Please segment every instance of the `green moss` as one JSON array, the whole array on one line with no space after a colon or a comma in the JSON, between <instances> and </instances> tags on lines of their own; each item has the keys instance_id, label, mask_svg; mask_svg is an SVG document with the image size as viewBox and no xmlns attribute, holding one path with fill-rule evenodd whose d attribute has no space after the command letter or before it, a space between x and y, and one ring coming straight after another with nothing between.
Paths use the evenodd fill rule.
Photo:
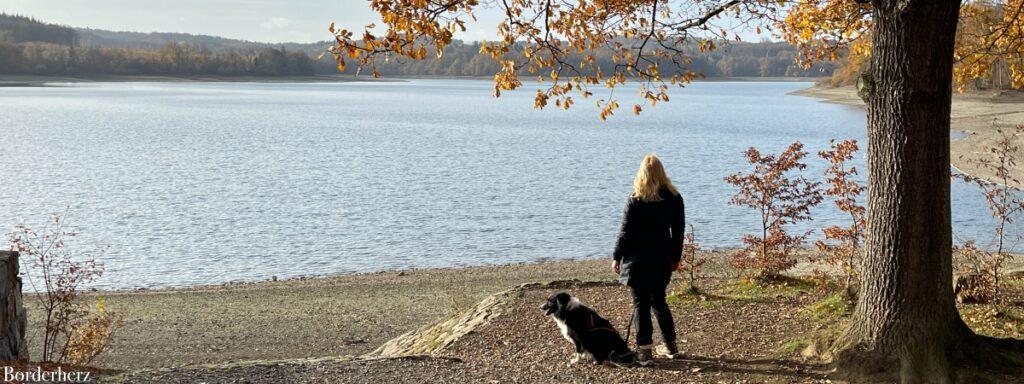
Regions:
<instances>
[{"instance_id":1,"label":"green moss","mask_svg":"<svg viewBox=\"0 0 1024 384\"><path fill-rule=\"evenodd\" d=\"M780 348L781 351L792 354L795 353L799 353L806 348L810 344L809 340L801 338L797 338L795 339L791 339L782 344Z\"/></svg>"},{"instance_id":2,"label":"green moss","mask_svg":"<svg viewBox=\"0 0 1024 384\"><path fill-rule=\"evenodd\" d=\"M848 300L840 293L834 293L811 304L804 308L801 313L816 320L825 321L831 321L847 317L852 313L853 307L853 303Z\"/></svg>"}]
</instances>

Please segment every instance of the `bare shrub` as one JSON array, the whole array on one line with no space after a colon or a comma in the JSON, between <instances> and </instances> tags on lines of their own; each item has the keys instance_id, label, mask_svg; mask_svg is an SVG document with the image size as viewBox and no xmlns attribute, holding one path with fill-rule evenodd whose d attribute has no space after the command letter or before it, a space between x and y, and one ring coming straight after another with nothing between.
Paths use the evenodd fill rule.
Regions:
<instances>
[{"instance_id":1,"label":"bare shrub","mask_svg":"<svg viewBox=\"0 0 1024 384\"><path fill-rule=\"evenodd\" d=\"M22 260L35 272L26 274L27 280L36 297L39 308L44 312L45 322L41 351L41 362L87 364L109 347L112 334L119 322L115 314L108 311L101 299L93 310L81 296L82 291L103 273L103 268L94 257L102 253L103 248L79 257L66 247L65 239L76 236L75 232L66 227L64 215L58 213L52 215L48 225L40 231L21 225L16 226L10 236L10 247L24 256Z\"/></svg>"},{"instance_id":2,"label":"bare shrub","mask_svg":"<svg viewBox=\"0 0 1024 384\"><path fill-rule=\"evenodd\" d=\"M684 238L681 257L678 271L687 283L686 291L692 294L699 293L699 289L696 281L702 277L701 271L703 266L707 259L700 251L701 247L695 240L694 228L691 224Z\"/></svg>"}]
</instances>

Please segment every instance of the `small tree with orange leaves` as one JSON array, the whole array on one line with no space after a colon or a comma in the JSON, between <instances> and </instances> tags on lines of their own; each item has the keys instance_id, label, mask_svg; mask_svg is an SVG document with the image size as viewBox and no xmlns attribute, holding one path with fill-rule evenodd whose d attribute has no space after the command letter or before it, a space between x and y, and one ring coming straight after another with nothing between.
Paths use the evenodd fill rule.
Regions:
<instances>
[{"instance_id":1,"label":"small tree with orange leaves","mask_svg":"<svg viewBox=\"0 0 1024 384\"><path fill-rule=\"evenodd\" d=\"M747 160L754 168L748 173L736 173L725 178L726 182L740 188L732 198L730 204L754 208L759 212L761 221L761 236L748 234L743 236L742 241L745 247L733 254L732 264L742 271L757 271L759 277L773 279L797 263L791 256L792 251L801 245L811 231L794 235L786 231L787 226L810 218L810 209L821 202L820 183L810 181L801 175L792 175L793 171L806 169L806 164L801 161L807 154L801 142L795 142L780 154L763 155L753 146L745 152Z\"/></svg>"},{"instance_id":2,"label":"small tree with orange leaves","mask_svg":"<svg viewBox=\"0 0 1024 384\"><path fill-rule=\"evenodd\" d=\"M978 264L984 266L980 271L989 276L992 283L992 299L998 305L1000 301L1000 278L1003 272L1003 266L1013 255L1008 252L1007 241L1020 240L1020 235L1008 235L1006 229L1024 209L1024 196L1022 196L1021 181L1011 175L1011 168L1016 166L1016 153L1020 148L1015 142L1017 135L1024 133L1024 124L1014 128L1011 133L1001 129L996 129L999 136L994 143L985 147L984 152L991 154L991 158L967 159L968 164L976 165L982 172L991 173L993 180L963 173L954 174L954 177L976 184L981 190L985 198L991 214L997 221L994 231L994 244L990 247L991 251L976 252L980 257Z\"/></svg>"},{"instance_id":3,"label":"small tree with orange leaves","mask_svg":"<svg viewBox=\"0 0 1024 384\"><path fill-rule=\"evenodd\" d=\"M858 148L856 139L837 142L833 140L830 144L831 149L820 151L819 156L828 161L831 166L825 170L825 179L827 187L822 194L831 198L838 209L850 216L849 227L830 226L823 229L825 240L831 240L835 244L828 244L824 241L819 241L815 244L824 254L822 261L840 268L844 275L847 296L853 296L856 283L859 279L860 249L866 224L865 207L856 200L866 188L852 178L857 175L857 168L849 164Z\"/></svg>"}]
</instances>

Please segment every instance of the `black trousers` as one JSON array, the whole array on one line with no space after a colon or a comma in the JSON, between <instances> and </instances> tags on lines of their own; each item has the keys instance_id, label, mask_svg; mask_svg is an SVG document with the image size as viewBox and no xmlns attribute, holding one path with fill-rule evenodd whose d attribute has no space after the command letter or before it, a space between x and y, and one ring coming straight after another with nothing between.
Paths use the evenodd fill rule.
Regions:
<instances>
[{"instance_id":1,"label":"black trousers","mask_svg":"<svg viewBox=\"0 0 1024 384\"><path fill-rule=\"evenodd\" d=\"M663 342L672 342L676 340L676 335L674 323L670 310L666 301L667 284L639 284L637 285L630 285L635 311L637 330L636 342L638 346L645 346L653 344L653 327L651 315L653 311L659 325L661 335Z\"/></svg>"}]
</instances>

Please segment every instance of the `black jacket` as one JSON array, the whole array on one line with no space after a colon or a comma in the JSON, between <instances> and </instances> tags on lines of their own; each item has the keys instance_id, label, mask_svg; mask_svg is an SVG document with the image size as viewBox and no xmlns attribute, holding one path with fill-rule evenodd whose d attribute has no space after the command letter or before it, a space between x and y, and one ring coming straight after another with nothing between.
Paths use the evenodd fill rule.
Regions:
<instances>
[{"instance_id":1,"label":"black jacket","mask_svg":"<svg viewBox=\"0 0 1024 384\"><path fill-rule=\"evenodd\" d=\"M620 279L626 285L651 284L667 284L671 276L673 266L680 261L683 241L685 214L683 198L663 188L660 192L662 201L646 202L631 196L626 205L618 238L613 255L615 260L621 260Z\"/></svg>"}]
</instances>

